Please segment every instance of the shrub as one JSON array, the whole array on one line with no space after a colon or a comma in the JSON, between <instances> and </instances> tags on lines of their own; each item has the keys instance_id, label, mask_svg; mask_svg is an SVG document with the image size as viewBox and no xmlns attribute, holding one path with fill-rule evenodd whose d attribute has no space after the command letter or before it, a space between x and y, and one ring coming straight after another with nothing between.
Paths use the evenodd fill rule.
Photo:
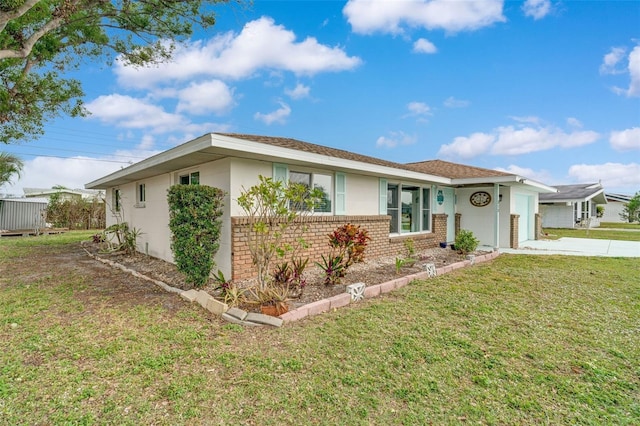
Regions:
<instances>
[{"instance_id":1,"label":"shrub","mask_svg":"<svg viewBox=\"0 0 640 426\"><path fill-rule=\"evenodd\" d=\"M349 223L341 226L328 235L331 252L327 257L322 256L322 263L316 261L316 265L320 267L323 271L325 276L324 281L325 285L332 285L340 283L341 278L345 276L347 270L353 263L362 262L364 259L364 253L367 245L370 238L367 230L358 226Z\"/></svg>"},{"instance_id":2,"label":"shrub","mask_svg":"<svg viewBox=\"0 0 640 426\"><path fill-rule=\"evenodd\" d=\"M364 259L364 252L370 238L367 230L358 226L349 223L341 226L328 235L329 239L329 244L338 254L338 256L342 256L345 263L345 267L348 267L354 263L362 262Z\"/></svg>"},{"instance_id":3,"label":"shrub","mask_svg":"<svg viewBox=\"0 0 640 426\"><path fill-rule=\"evenodd\" d=\"M187 282L197 287L201 287L207 283L214 264L213 259L219 247L219 242L224 192L220 189L204 185L175 185L168 189L168 200L170 217L169 226L172 234L171 241L171 247L178 270L184 274Z\"/></svg>"},{"instance_id":4,"label":"shrub","mask_svg":"<svg viewBox=\"0 0 640 426\"><path fill-rule=\"evenodd\" d=\"M473 235L472 231L461 229L455 239L454 246L456 250L463 254L466 254L474 251L478 248L479 240Z\"/></svg>"}]
</instances>

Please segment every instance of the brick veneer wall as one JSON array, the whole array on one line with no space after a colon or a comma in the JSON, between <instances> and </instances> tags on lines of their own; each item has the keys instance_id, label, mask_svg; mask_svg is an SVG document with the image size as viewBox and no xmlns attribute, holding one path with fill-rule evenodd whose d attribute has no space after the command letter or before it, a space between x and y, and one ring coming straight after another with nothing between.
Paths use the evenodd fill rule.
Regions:
<instances>
[{"instance_id":1,"label":"brick veneer wall","mask_svg":"<svg viewBox=\"0 0 640 426\"><path fill-rule=\"evenodd\" d=\"M459 233L461 228L461 213L455 213L455 235L456 237Z\"/></svg>"},{"instance_id":2,"label":"brick veneer wall","mask_svg":"<svg viewBox=\"0 0 640 426\"><path fill-rule=\"evenodd\" d=\"M518 238L519 234L519 219L520 215L516 214L511 214L510 219L510 247L516 250L519 246Z\"/></svg>"},{"instance_id":3,"label":"brick veneer wall","mask_svg":"<svg viewBox=\"0 0 640 426\"><path fill-rule=\"evenodd\" d=\"M436 244L440 242L447 242L447 222L448 214L432 214L432 225L433 223L432 229L436 239Z\"/></svg>"},{"instance_id":4,"label":"brick veneer wall","mask_svg":"<svg viewBox=\"0 0 640 426\"><path fill-rule=\"evenodd\" d=\"M436 247L439 241L446 241L446 215L433 215L434 233L407 236L389 237L390 216L382 215L374 216L311 216L300 219L307 229L303 237L309 248L299 250L296 255L309 258L308 267L312 267L314 261L321 261L321 255L329 253L328 235L340 226L349 223L360 226L368 231L370 239L364 256L369 259L385 256L406 255L405 241L410 238L414 241L414 247L418 250ZM257 272L252 262L248 244L248 239L247 235L249 219L245 217L233 217L231 221L232 231L232 279L236 280L254 277ZM442 223L434 216L444 216L444 238L437 232L442 230ZM285 240L291 242L293 237L289 235Z\"/></svg>"}]
</instances>

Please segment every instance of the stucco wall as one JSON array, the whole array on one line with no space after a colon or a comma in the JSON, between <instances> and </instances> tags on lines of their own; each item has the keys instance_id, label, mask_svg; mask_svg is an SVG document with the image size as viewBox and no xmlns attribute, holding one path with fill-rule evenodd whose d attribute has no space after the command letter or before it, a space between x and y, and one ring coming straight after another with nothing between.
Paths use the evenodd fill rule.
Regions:
<instances>
[{"instance_id":1,"label":"stucco wall","mask_svg":"<svg viewBox=\"0 0 640 426\"><path fill-rule=\"evenodd\" d=\"M564 203L560 204L546 204L540 205L540 212L542 220L542 228L573 228L575 224L573 217L574 215L574 208L572 204L568 206Z\"/></svg>"},{"instance_id":2,"label":"stucco wall","mask_svg":"<svg viewBox=\"0 0 640 426\"><path fill-rule=\"evenodd\" d=\"M602 218L600 218L600 221L605 222L613 222L622 223L627 222L620 217L620 215L624 208L625 203L613 201L609 201L606 205L601 205L604 209L604 213Z\"/></svg>"}]
</instances>

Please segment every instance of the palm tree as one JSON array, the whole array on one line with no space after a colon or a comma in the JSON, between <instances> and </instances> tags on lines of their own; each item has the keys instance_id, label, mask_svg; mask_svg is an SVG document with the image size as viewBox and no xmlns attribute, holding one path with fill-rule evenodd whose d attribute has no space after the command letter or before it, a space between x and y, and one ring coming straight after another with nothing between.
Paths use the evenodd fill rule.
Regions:
<instances>
[{"instance_id":1,"label":"palm tree","mask_svg":"<svg viewBox=\"0 0 640 426\"><path fill-rule=\"evenodd\" d=\"M0 186L4 185L4 184L9 182L14 175L20 177L23 167L23 163L21 159L15 155L3 152L0 152Z\"/></svg>"}]
</instances>

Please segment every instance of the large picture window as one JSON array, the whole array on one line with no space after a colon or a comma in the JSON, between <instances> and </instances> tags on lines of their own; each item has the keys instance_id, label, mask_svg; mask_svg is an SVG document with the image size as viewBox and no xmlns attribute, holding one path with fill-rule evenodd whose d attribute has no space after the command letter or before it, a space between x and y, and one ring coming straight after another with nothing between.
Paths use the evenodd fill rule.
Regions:
<instances>
[{"instance_id":1,"label":"large picture window","mask_svg":"<svg viewBox=\"0 0 640 426\"><path fill-rule=\"evenodd\" d=\"M430 188L424 188L416 185L398 184L389 183L387 186L387 214L391 216L390 227L390 233L408 233L426 231L430 231L431 220L430 199Z\"/></svg>"}]
</instances>

